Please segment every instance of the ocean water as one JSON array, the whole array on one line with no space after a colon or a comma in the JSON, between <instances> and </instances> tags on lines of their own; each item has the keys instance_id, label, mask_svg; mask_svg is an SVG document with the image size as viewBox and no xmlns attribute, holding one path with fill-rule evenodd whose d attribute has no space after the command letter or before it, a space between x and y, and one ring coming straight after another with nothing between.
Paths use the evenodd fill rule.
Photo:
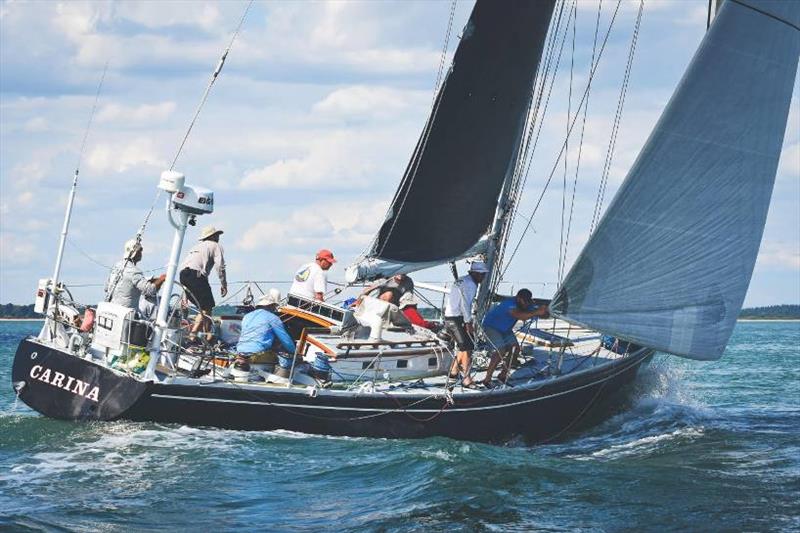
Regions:
<instances>
[{"instance_id":1,"label":"ocean water","mask_svg":"<svg viewBox=\"0 0 800 533\"><path fill-rule=\"evenodd\" d=\"M395 440L320 437L288 432L243 432L141 423L69 423L46 419L17 403L10 382L11 360L20 337L38 330L38 322L0 322L0 529L23 530L127 531L131 530L452 531L640 531L726 530L731 531L800 531L800 322L740 322L721 361L709 364L659 355L640 374L637 384L624 392L623 407L555 444L530 446L518 441L499 446L460 442L447 439Z\"/></svg>"}]
</instances>

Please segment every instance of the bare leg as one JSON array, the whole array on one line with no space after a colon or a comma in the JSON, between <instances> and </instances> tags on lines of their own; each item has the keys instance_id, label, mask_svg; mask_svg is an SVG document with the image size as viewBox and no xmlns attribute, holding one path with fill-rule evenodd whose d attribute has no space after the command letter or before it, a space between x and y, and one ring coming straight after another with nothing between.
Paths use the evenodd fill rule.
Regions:
<instances>
[{"instance_id":1,"label":"bare leg","mask_svg":"<svg viewBox=\"0 0 800 533\"><path fill-rule=\"evenodd\" d=\"M469 385L473 383L473 380L469 377L469 373L471 364L471 352L467 351L458 351L454 359L450 369L450 377L453 378L457 377L460 370L464 376L462 381L463 385Z\"/></svg>"},{"instance_id":2,"label":"bare leg","mask_svg":"<svg viewBox=\"0 0 800 533\"><path fill-rule=\"evenodd\" d=\"M449 373L451 378L457 378L460 368L460 360L461 362L463 352L457 350L455 358L454 356Z\"/></svg>"},{"instance_id":3,"label":"bare leg","mask_svg":"<svg viewBox=\"0 0 800 533\"><path fill-rule=\"evenodd\" d=\"M189 339L192 340L196 339L197 334L200 329L203 322L203 316L202 311L199 311L195 317L192 327L190 331Z\"/></svg>"},{"instance_id":4,"label":"bare leg","mask_svg":"<svg viewBox=\"0 0 800 533\"><path fill-rule=\"evenodd\" d=\"M498 375L498 380L505 383L510 369L510 364L514 357L514 351L513 347L506 347L503 351L501 359L503 360L503 367L501 371Z\"/></svg>"},{"instance_id":5,"label":"bare leg","mask_svg":"<svg viewBox=\"0 0 800 533\"><path fill-rule=\"evenodd\" d=\"M486 371L486 375L483 381L487 385L491 382L493 373L500 362L501 358L499 351L494 351L491 356L489 364Z\"/></svg>"},{"instance_id":6,"label":"bare leg","mask_svg":"<svg viewBox=\"0 0 800 533\"><path fill-rule=\"evenodd\" d=\"M471 362L471 351L465 351L463 352L459 352L459 361L463 374L462 384L465 386L471 385L473 381L470 376Z\"/></svg>"}]
</instances>

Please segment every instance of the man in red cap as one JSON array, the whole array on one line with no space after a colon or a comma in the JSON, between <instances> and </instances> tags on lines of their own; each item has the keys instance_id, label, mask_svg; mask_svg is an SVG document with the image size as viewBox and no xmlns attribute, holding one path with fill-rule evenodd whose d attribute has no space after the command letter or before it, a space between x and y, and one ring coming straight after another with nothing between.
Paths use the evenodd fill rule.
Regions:
<instances>
[{"instance_id":1,"label":"man in red cap","mask_svg":"<svg viewBox=\"0 0 800 533\"><path fill-rule=\"evenodd\" d=\"M317 252L315 261L302 265L295 274L293 283L289 291L290 294L314 300L324 301L325 295L327 291L327 272L333 265L336 261L332 252L327 249L322 249Z\"/></svg>"}]
</instances>

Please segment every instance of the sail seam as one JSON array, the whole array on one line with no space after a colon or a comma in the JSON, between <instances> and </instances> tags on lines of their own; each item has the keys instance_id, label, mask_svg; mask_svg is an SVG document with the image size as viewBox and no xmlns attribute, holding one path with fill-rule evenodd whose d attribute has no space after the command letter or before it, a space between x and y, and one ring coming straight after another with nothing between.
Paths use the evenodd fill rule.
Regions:
<instances>
[{"instance_id":1,"label":"sail seam","mask_svg":"<svg viewBox=\"0 0 800 533\"><path fill-rule=\"evenodd\" d=\"M800 31L800 27L787 20L783 19L778 16L748 4L740 0L727 0L731 2L752 10L767 17L768 17L785 24L797 31Z\"/></svg>"}]
</instances>

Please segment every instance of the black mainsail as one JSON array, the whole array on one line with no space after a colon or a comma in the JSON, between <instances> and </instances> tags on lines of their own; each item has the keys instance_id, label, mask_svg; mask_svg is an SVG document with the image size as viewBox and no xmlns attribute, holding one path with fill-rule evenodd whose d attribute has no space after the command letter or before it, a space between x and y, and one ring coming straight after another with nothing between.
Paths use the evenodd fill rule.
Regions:
<instances>
[{"instance_id":1,"label":"black mainsail","mask_svg":"<svg viewBox=\"0 0 800 533\"><path fill-rule=\"evenodd\" d=\"M438 95L432 112L370 253L369 257L397 263L443 262L461 257L476 244L487 231L493 219L503 182L513 173L513 166L520 143L532 94L533 85L555 1L507 1L477 0L454 57L453 64Z\"/></svg>"},{"instance_id":2,"label":"black mainsail","mask_svg":"<svg viewBox=\"0 0 800 533\"><path fill-rule=\"evenodd\" d=\"M720 357L731 334L746 293L759 248L779 161L800 51L800 2L768 0L725 0L666 109L600 223L555 296L550 309L558 317L656 349L694 359L713 360Z\"/></svg>"}]
</instances>

